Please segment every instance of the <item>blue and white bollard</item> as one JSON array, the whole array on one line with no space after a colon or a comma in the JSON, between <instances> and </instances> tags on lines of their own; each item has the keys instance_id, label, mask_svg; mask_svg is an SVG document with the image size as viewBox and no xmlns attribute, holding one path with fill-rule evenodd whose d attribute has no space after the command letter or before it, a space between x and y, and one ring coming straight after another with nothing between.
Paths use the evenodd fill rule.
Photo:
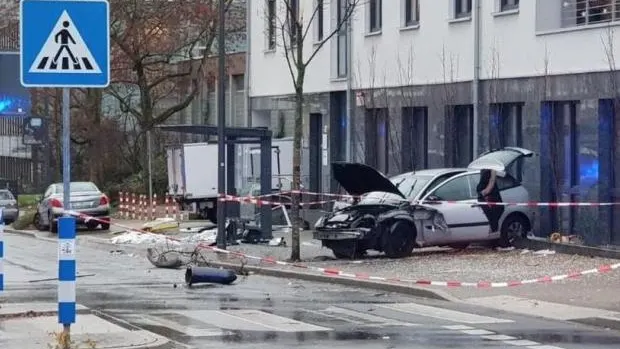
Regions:
<instances>
[{"instance_id":1,"label":"blue and white bollard","mask_svg":"<svg viewBox=\"0 0 620 349\"><path fill-rule=\"evenodd\" d=\"M4 289L4 273L3 268L4 248L4 229L3 210L4 209L0 208L0 293L2 293Z\"/></svg>"},{"instance_id":2,"label":"blue and white bollard","mask_svg":"<svg viewBox=\"0 0 620 349\"><path fill-rule=\"evenodd\" d=\"M75 242L76 232L76 223L74 217L60 217L58 220L59 255L58 254L59 264L58 303L58 319L60 324L67 328L76 321L76 263L75 254L76 246Z\"/></svg>"}]
</instances>

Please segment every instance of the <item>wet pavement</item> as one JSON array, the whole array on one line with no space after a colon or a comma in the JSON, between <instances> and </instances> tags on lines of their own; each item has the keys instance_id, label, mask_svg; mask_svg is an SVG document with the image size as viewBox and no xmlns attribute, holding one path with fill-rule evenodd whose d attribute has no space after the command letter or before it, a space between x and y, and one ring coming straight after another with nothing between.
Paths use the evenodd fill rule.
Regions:
<instances>
[{"instance_id":1,"label":"wet pavement","mask_svg":"<svg viewBox=\"0 0 620 349\"><path fill-rule=\"evenodd\" d=\"M334 285L298 281L252 275L240 278L231 286L207 285L188 288L183 284L184 270L156 269L135 249L90 243L78 238L78 304L88 308L78 313L78 324L87 323L92 316L129 331L154 333L170 340L163 348L289 348L293 346L305 348L451 348L614 349L620 346L620 332L587 326L568 321L548 320L466 304L435 301ZM53 241L5 233L5 271L6 285L5 300L11 303L56 302L57 246ZM8 326L0 316L0 344ZM2 344L3 349L21 348Z\"/></svg>"}]
</instances>

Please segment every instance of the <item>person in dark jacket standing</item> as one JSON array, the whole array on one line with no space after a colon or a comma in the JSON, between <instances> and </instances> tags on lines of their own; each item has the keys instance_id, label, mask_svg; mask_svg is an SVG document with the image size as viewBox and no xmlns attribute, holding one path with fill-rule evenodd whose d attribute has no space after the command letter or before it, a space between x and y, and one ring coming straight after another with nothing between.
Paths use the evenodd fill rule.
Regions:
<instances>
[{"instance_id":1,"label":"person in dark jacket standing","mask_svg":"<svg viewBox=\"0 0 620 349\"><path fill-rule=\"evenodd\" d=\"M477 186L478 200L480 202L492 202L501 203L502 200L498 186L496 181L497 177L496 171L489 169L482 169L479 182ZM506 231L500 231L499 222L501 217L504 212L505 208L503 205L482 205L481 207L489 222L492 233L500 232L499 248L510 248L510 243Z\"/></svg>"}]
</instances>

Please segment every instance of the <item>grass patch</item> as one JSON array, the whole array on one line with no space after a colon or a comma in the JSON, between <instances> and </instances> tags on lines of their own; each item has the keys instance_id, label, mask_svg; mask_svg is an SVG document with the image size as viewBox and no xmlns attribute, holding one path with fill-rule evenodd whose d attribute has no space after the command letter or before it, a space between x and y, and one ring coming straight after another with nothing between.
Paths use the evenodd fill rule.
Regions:
<instances>
[{"instance_id":1,"label":"grass patch","mask_svg":"<svg viewBox=\"0 0 620 349\"><path fill-rule=\"evenodd\" d=\"M22 207L35 206L38 202L41 195L37 194L23 194L18 196L18 204L20 208Z\"/></svg>"},{"instance_id":2,"label":"grass patch","mask_svg":"<svg viewBox=\"0 0 620 349\"><path fill-rule=\"evenodd\" d=\"M13 228L17 230L22 230L30 228L34 228L32 224L33 222L34 216L36 211L32 210L33 211L24 211L24 212L12 225Z\"/></svg>"}]
</instances>

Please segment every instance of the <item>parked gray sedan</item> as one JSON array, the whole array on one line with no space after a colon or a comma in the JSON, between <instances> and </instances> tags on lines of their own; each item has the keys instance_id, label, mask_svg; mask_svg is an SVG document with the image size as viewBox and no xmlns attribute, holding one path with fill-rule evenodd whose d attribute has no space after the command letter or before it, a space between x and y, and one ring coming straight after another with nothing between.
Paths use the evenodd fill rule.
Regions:
<instances>
[{"instance_id":1,"label":"parked gray sedan","mask_svg":"<svg viewBox=\"0 0 620 349\"><path fill-rule=\"evenodd\" d=\"M94 217L109 223L103 223L81 216L77 218L77 223L86 225L89 230L94 230L100 225L103 230L109 229L110 202L107 196L92 182L70 182L70 210L77 212L86 216ZM37 207L37 212L35 213L34 224L39 230L49 230L54 233L58 232L56 221L64 213L63 196L63 183L55 183L48 187Z\"/></svg>"},{"instance_id":2,"label":"parked gray sedan","mask_svg":"<svg viewBox=\"0 0 620 349\"><path fill-rule=\"evenodd\" d=\"M18 219L19 215L19 211L18 204L16 199L13 195L10 190L6 189L2 189L0 192L0 208L2 208L2 218L3 222L7 225L12 223Z\"/></svg>"}]
</instances>

